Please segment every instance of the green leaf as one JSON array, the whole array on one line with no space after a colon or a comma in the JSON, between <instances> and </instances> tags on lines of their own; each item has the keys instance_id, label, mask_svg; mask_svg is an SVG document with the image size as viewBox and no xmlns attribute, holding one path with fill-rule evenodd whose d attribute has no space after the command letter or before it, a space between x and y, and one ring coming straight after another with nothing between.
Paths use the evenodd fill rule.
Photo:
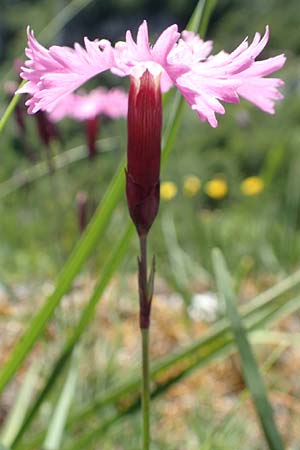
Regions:
<instances>
[{"instance_id":1,"label":"green leaf","mask_svg":"<svg viewBox=\"0 0 300 450\"><path fill-rule=\"evenodd\" d=\"M3 115L0 120L0 136L2 132L8 121L16 106L17 105L20 98L20 94L14 96L8 105ZM22 81L19 86L18 88L21 88L26 82L27 81Z\"/></svg>"},{"instance_id":2,"label":"green leaf","mask_svg":"<svg viewBox=\"0 0 300 450\"><path fill-rule=\"evenodd\" d=\"M236 308L236 297L233 290L231 280L224 257L219 249L213 249L213 263L218 287L219 295L225 299L227 314L229 320L235 337L235 341L240 355L242 368L246 383L252 397L264 434L269 446L270 450L283 450L284 448L281 437L279 433L274 420L272 408L269 402L263 380L261 376L249 342L247 338L247 334L240 316Z\"/></svg>"},{"instance_id":3,"label":"green leaf","mask_svg":"<svg viewBox=\"0 0 300 450\"><path fill-rule=\"evenodd\" d=\"M23 422L30 405L34 396L34 392L36 388L40 368L38 363L34 362L31 366L26 375L20 389L15 402L12 407L10 413L7 417L5 422L2 428L1 435L1 442L5 447L10 447L16 436Z\"/></svg>"},{"instance_id":4,"label":"green leaf","mask_svg":"<svg viewBox=\"0 0 300 450\"><path fill-rule=\"evenodd\" d=\"M45 441L43 447L44 450L60 450L66 422L75 392L77 382L78 374L78 368L76 358L73 358L72 364L70 366L69 370L62 392L60 396L49 425Z\"/></svg>"},{"instance_id":5,"label":"green leaf","mask_svg":"<svg viewBox=\"0 0 300 450\"><path fill-rule=\"evenodd\" d=\"M85 8L96 0L72 0L66 4L66 6L61 9L58 13L38 35L42 38L44 42L49 43L53 38L55 36L77 15Z\"/></svg>"},{"instance_id":6,"label":"green leaf","mask_svg":"<svg viewBox=\"0 0 300 450\"><path fill-rule=\"evenodd\" d=\"M194 31L198 30L200 35L202 38L205 36L210 18L213 11L216 5L217 0L211 0L207 1L203 0L199 1L190 20L187 25L186 29Z\"/></svg>"}]
</instances>

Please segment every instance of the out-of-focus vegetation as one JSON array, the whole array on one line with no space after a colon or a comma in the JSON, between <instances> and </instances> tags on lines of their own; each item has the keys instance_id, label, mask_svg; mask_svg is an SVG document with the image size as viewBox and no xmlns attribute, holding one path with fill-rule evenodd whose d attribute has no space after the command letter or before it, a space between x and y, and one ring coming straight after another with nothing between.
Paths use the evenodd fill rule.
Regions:
<instances>
[{"instance_id":1,"label":"out-of-focus vegetation","mask_svg":"<svg viewBox=\"0 0 300 450\"><path fill-rule=\"evenodd\" d=\"M161 181L171 181L176 187L169 199L162 199L159 216L151 232L151 252L155 253L159 277L157 311L154 317L154 356L161 356L202 335L208 328L201 320L191 324L190 315L195 293L213 288L211 250L216 246L223 250L241 298L245 300L297 268L300 255L300 152L300 72L299 57L300 47L298 1L292 0L284 4L278 0L230 1L218 1L210 22L207 38L214 40L214 51L234 49L247 34L250 40L256 31L263 33L266 24L270 25L271 35L264 57L286 52L288 60L279 77L285 80L284 100L276 105L276 116L269 116L243 101L238 105L226 105L226 115L219 118L217 130L199 122L195 113L186 108L173 151ZM26 149L18 134L13 115L0 138L0 283L6 296L22 301L22 310L16 314L21 328L49 290L48 282L56 277L79 237L77 192L87 193L89 217L101 199L126 149L126 120L101 122L100 153L94 161L83 158L17 189L7 182L48 158L47 150L38 136L35 116L26 118ZM69 3L62 1L2 1L0 33L0 76L3 81L0 96L0 111L4 111L11 95L10 81L19 82L14 66L17 57L24 58L25 28L29 23L43 44L70 44L86 35L92 38L105 36L115 41L123 37L126 29L136 30L143 17L147 19L154 38L166 25L177 22L182 29L192 13L194 3L181 0L151 1L117 0L113 2L75 1L74 17L63 26L51 20ZM245 408L248 398L237 361L233 358L214 367L215 373L206 368L200 378L196 373L188 382L178 385L163 399L159 398L154 409L155 436L154 449L224 449L240 446L241 439L247 449L262 448L255 422L247 419ZM135 320L136 300L134 291L136 243L134 239L97 317L103 333L99 335L98 325L94 325L78 352L90 355L79 367L81 386L75 406L90 401L120 380L120 367L129 373L137 359L136 326ZM97 274L104 266L113 245L122 232L128 214L124 201L118 206L103 240L92 256L77 287L46 331L38 355L50 350L51 361L57 356L59 344L71 331ZM270 351L261 348L259 355L276 401L280 404L284 393L291 409L280 416L281 428L294 416L294 401L288 395L299 397L298 389L289 387L295 383L297 372L292 362L295 352L291 349L284 353L290 341L274 340ZM105 433L99 449L137 448L139 444L139 419L131 416ZM66 120L58 124L62 140L51 143L51 155L61 157L68 150L84 144L84 125ZM58 395L55 391L42 413L27 446L32 449L37 430L43 430L50 416L49 410ZM242 181L253 176L260 178L262 190L250 196L241 189ZM184 187L185 180L192 174L202 182L190 196ZM226 188L218 195L212 195L206 184L215 179L221 180ZM102 82L109 87L119 84L120 79L104 75L88 84L95 86ZM284 433L285 443L296 449L297 432L292 424L289 435ZM298 318L283 322L282 330L299 330ZM104 423L117 408L109 405L107 415L100 416ZM8 393L2 413L4 417L12 402ZM184 299L175 320L178 296ZM2 317L14 315L15 303ZM42 377L49 372L43 361ZM219 306L216 318L224 314ZM211 395L216 395L215 404L211 403ZM118 411L127 406L126 399ZM91 425L95 425L95 416L91 417ZM127 80L120 82L126 89ZM76 8L83 9L75 15Z\"/></svg>"}]
</instances>

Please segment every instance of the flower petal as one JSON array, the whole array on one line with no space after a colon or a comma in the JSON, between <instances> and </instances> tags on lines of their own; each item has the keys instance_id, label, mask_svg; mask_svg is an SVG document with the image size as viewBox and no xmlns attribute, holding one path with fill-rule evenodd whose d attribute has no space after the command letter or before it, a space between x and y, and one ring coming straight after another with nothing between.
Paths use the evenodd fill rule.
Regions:
<instances>
[{"instance_id":1,"label":"flower petal","mask_svg":"<svg viewBox=\"0 0 300 450\"><path fill-rule=\"evenodd\" d=\"M61 101L61 98L68 95L94 76L110 68L114 63L114 56L111 46L107 46L101 51L98 42L93 42L85 39L85 49L76 43L73 48L53 46L48 49L44 48L35 38L33 32L28 27L27 31L28 39L28 49L25 51L29 59L25 64L21 73L21 77L29 82L20 90L16 93L27 93L32 96L27 102L29 113L34 113L41 109L45 110L49 112Z\"/></svg>"}]
</instances>

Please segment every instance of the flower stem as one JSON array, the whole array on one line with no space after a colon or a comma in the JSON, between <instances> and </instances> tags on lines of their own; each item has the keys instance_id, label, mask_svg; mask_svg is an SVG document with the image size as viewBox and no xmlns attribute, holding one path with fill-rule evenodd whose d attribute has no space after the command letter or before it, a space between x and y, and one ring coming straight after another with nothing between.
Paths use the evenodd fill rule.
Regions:
<instances>
[{"instance_id":1,"label":"flower stem","mask_svg":"<svg viewBox=\"0 0 300 450\"><path fill-rule=\"evenodd\" d=\"M149 450L150 444L150 386L149 363L149 329L141 329L142 341L142 402L143 424L143 450Z\"/></svg>"},{"instance_id":2,"label":"flower stem","mask_svg":"<svg viewBox=\"0 0 300 450\"><path fill-rule=\"evenodd\" d=\"M150 446L150 386L149 363L149 338L150 314L152 295L149 291L147 277L147 236L145 235L140 236L140 249L139 272L139 289L140 311L140 323L142 343L142 401L143 445L143 450L149 450Z\"/></svg>"}]
</instances>

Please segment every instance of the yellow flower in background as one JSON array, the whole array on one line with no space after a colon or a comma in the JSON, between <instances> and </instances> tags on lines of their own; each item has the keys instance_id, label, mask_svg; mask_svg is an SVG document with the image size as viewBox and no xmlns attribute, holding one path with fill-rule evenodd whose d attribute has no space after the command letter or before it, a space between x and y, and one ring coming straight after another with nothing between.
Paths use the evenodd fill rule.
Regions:
<instances>
[{"instance_id":1,"label":"yellow flower in background","mask_svg":"<svg viewBox=\"0 0 300 450\"><path fill-rule=\"evenodd\" d=\"M176 195L178 190L176 184L170 181L164 181L166 182L162 182L160 188L160 195L163 200L168 201L172 200Z\"/></svg>"},{"instance_id":2,"label":"yellow flower in background","mask_svg":"<svg viewBox=\"0 0 300 450\"><path fill-rule=\"evenodd\" d=\"M194 175L189 175L191 176L187 176L184 180L183 187L183 194L188 197L192 197L194 196L200 191L201 187L201 181L198 177Z\"/></svg>"},{"instance_id":3,"label":"yellow flower in background","mask_svg":"<svg viewBox=\"0 0 300 450\"><path fill-rule=\"evenodd\" d=\"M242 193L247 196L254 196L260 194L264 189L264 182L260 177L254 176L250 176L252 177L245 178L242 182L240 186Z\"/></svg>"},{"instance_id":4,"label":"yellow flower in background","mask_svg":"<svg viewBox=\"0 0 300 450\"><path fill-rule=\"evenodd\" d=\"M228 192L228 185L226 181L222 178L215 178L206 183L205 187L205 191L208 196L214 199L221 199L225 197Z\"/></svg>"}]
</instances>

